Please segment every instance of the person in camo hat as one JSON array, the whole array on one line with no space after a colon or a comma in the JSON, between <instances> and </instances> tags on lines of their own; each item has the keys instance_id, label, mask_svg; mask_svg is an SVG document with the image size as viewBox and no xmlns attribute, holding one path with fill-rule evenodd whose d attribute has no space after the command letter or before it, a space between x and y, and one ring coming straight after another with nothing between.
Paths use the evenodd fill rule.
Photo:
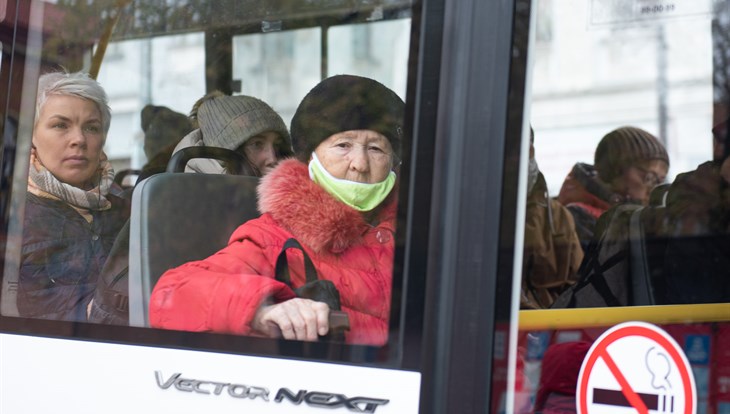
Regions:
<instances>
[{"instance_id":1,"label":"person in camo hat","mask_svg":"<svg viewBox=\"0 0 730 414\"><path fill-rule=\"evenodd\" d=\"M612 206L624 202L629 202L647 205L652 189L665 181L669 166L668 154L660 141L647 131L636 127L626 126L614 130L605 135L599 143L595 151L594 164L577 163L565 180L557 199L570 210L573 215L578 235L585 250L593 235L597 219Z\"/></svg>"},{"instance_id":2,"label":"person in camo hat","mask_svg":"<svg viewBox=\"0 0 730 414\"><path fill-rule=\"evenodd\" d=\"M261 216L242 225L233 233L227 247L205 260L185 264L162 275L150 298L150 322L153 327L183 330L222 332L312 341L331 332L330 317L332 309L346 312L350 328L344 335L344 342L356 344L383 345L388 339L397 203L396 185L403 131L404 102L395 93L375 80L356 76L338 75L322 81L305 96L292 119L291 129L296 158L284 160L262 179L258 188L258 204ZM335 302L306 298L299 289L306 284L302 251L310 257L319 282L331 283L339 293ZM289 257L292 262L291 286L275 278L277 259L293 238L299 243L303 251L290 250Z\"/></svg>"},{"instance_id":3,"label":"person in camo hat","mask_svg":"<svg viewBox=\"0 0 730 414\"><path fill-rule=\"evenodd\" d=\"M196 103L190 116L191 120L196 128L181 140L173 152L192 146L206 146L223 148L239 152L248 160L252 175L263 176L280 160L292 155L290 136L285 124L280 116L268 104L254 97L242 95L229 96L217 91L203 97ZM217 160L209 159L192 159L188 163L184 171L215 174L227 173L225 165Z\"/></svg>"}]
</instances>

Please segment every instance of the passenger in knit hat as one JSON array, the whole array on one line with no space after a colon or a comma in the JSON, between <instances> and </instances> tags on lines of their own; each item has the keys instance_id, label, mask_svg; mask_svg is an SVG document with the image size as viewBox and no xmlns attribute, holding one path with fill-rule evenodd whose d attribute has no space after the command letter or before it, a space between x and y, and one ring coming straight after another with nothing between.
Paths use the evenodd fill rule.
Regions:
<instances>
[{"instance_id":1,"label":"passenger in knit hat","mask_svg":"<svg viewBox=\"0 0 730 414\"><path fill-rule=\"evenodd\" d=\"M206 96L197 103L191 116L198 127L185 137L174 151L191 146L208 146L228 149L242 153L248 160L256 175L263 175L283 158L292 155L290 136L282 119L269 105L259 99L249 96L228 96L217 92ZM226 173L225 167L218 160L194 159L187 164L186 171L209 173Z\"/></svg>"},{"instance_id":2,"label":"passenger in knit hat","mask_svg":"<svg viewBox=\"0 0 730 414\"><path fill-rule=\"evenodd\" d=\"M661 142L651 134L639 128L629 126L625 126L614 130L605 135L598 145L595 152L594 165L600 179L609 186L612 191L626 201L635 201L644 204L648 204L650 192L655 187L665 181L669 166L669 160L667 152Z\"/></svg>"},{"instance_id":3,"label":"passenger in knit hat","mask_svg":"<svg viewBox=\"0 0 730 414\"><path fill-rule=\"evenodd\" d=\"M614 205L626 202L648 205L653 188L665 181L669 166L669 160L666 150L659 140L647 131L631 126L624 126L611 131L602 138L594 153L594 165L579 162L575 164L560 189L558 200L570 210L573 215L578 236L585 251L594 236L594 232L598 218Z\"/></svg>"},{"instance_id":4,"label":"passenger in knit hat","mask_svg":"<svg viewBox=\"0 0 730 414\"><path fill-rule=\"evenodd\" d=\"M295 154L302 161L307 162L311 154L320 143L335 133L351 130L370 130L378 132L388 138L396 156L400 158L401 144L403 133L402 129L405 104L399 96L382 84L372 79L349 75L336 75L324 80L314 87L302 100L291 122L291 133Z\"/></svg>"},{"instance_id":5,"label":"passenger in knit hat","mask_svg":"<svg viewBox=\"0 0 730 414\"><path fill-rule=\"evenodd\" d=\"M669 166L668 154L660 141L650 133L640 128L626 126L614 130L605 135L599 143L595 152L594 165L601 179L606 183L610 183L623 174L627 168L639 162L656 160L665 162Z\"/></svg>"}]
</instances>

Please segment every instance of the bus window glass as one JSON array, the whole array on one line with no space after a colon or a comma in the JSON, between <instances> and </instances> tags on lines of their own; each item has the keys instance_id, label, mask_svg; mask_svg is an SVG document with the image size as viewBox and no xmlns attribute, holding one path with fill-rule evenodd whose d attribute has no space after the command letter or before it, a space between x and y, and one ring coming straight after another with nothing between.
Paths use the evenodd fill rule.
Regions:
<instances>
[{"instance_id":1,"label":"bus window glass","mask_svg":"<svg viewBox=\"0 0 730 414\"><path fill-rule=\"evenodd\" d=\"M656 324L669 333L687 354L697 387L697 412L723 412L730 404L723 382L729 360L714 351L729 346L730 258L730 209L727 149L730 94L727 59L730 34L730 3L726 1L689 2L573 1L539 0L533 2L534 24L530 39L529 125L532 131L527 177L527 200L522 278L515 412L549 411L559 404L575 407L577 375L589 345L612 325L637 320ZM558 381L569 385L554 387Z\"/></svg>"},{"instance_id":2,"label":"bus window glass","mask_svg":"<svg viewBox=\"0 0 730 414\"><path fill-rule=\"evenodd\" d=\"M25 66L24 100L34 102L37 91L55 91L39 101L39 112L23 106L19 130L27 133L16 154L10 225L3 274L1 313L4 318L24 318L22 323L41 330L56 323L88 322L186 331L190 342L267 353L394 363L402 350L388 344L399 343L400 308L391 312L391 299L402 294L403 275L393 275L396 246L398 200L404 200L409 189L398 185L410 140L404 133L407 78L416 72L409 66L411 1L345 2L341 5L319 6L306 2L178 2L150 1L34 3L33 16L43 23L39 61ZM323 291L337 300L312 299L302 287L311 269L294 260L309 255ZM313 309L317 319L306 318L320 329L289 333L285 319L302 306ZM336 333L310 348L279 346L278 339L315 340L330 328ZM328 347L346 348L352 344L383 348L385 352L324 352ZM60 68L90 75L57 83ZM84 93L57 92L67 81L83 83ZM367 167L343 168L343 163L367 158ZM163 196L179 198L142 211ZM99 86L107 96L112 119L107 117ZM279 256L292 270L279 275ZM171 170L205 174L159 174ZM159 277L182 264L181 272ZM213 260L207 264L190 265L194 260ZM155 331L163 343L168 332ZM258 179L271 172L270 181ZM231 251L212 256L225 247ZM172 333L166 341L179 341Z\"/></svg>"},{"instance_id":3,"label":"bus window glass","mask_svg":"<svg viewBox=\"0 0 730 414\"><path fill-rule=\"evenodd\" d=\"M328 74L347 73L375 77L388 86L401 96L405 96L407 73L407 65L410 29L410 21L406 19L363 24L336 26L329 29L328 34ZM378 47L386 42L393 46L388 48Z\"/></svg>"},{"instance_id":4,"label":"bus window glass","mask_svg":"<svg viewBox=\"0 0 730 414\"><path fill-rule=\"evenodd\" d=\"M293 115L299 102L313 86L317 84L321 78L320 67L321 55L321 28L310 28L289 31L240 35L233 37L233 78L240 83L239 93L258 97L277 110L287 124Z\"/></svg>"},{"instance_id":5,"label":"bus window glass","mask_svg":"<svg viewBox=\"0 0 730 414\"><path fill-rule=\"evenodd\" d=\"M186 114L190 111L193 102L205 94L204 58L205 54L203 33L193 33L181 35L155 37L142 40L131 40L111 43L107 49L98 79L108 94L113 115L113 121L106 141L105 152L113 162L116 171L124 169L139 169L148 161L143 150L144 131L141 126L141 111L146 104L166 107L179 113ZM118 82L122 78L126 82Z\"/></svg>"}]
</instances>

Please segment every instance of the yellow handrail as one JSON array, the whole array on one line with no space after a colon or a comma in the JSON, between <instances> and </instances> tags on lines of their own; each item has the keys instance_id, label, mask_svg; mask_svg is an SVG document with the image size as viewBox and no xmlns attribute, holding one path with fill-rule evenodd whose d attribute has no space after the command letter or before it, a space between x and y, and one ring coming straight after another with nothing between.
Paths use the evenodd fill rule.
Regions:
<instances>
[{"instance_id":1,"label":"yellow handrail","mask_svg":"<svg viewBox=\"0 0 730 414\"><path fill-rule=\"evenodd\" d=\"M117 8L115 12L107 21L104 30L101 35L95 52L92 57L89 72L90 77L96 79L98 75L107 47L120 16L122 12L122 9L132 2L132 0L117 0L115 8Z\"/></svg>"},{"instance_id":2,"label":"yellow handrail","mask_svg":"<svg viewBox=\"0 0 730 414\"><path fill-rule=\"evenodd\" d=\"M609 326L628 321L643 321L655 324L671 324L730 321L730 303L714 304L678 305L644 306L599 308L524 310L519 312L519 330L543 330L568 329Z\"/></svg>"}]
</instances>

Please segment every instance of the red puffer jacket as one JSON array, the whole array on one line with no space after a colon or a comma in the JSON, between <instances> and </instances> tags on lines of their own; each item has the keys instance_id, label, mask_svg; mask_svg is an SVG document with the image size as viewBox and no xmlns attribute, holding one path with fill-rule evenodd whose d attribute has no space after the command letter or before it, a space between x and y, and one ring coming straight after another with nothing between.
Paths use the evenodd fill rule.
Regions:
<instances>
[{"instance_id":1,"label":"red puffer jacket","mask_svg":"<svg viewBox=\"0 0 730 414\"><path fill-rule=\"evenodd\" d=\"M381 345L387 341L392 283L396 198L393 192L384 203L372 225L365 221L362 214L338 201L309 179L308 167L298 160L286 160L264 178L259 185L259 209L263 215L240 226L231 236L228 246L205 260L188 263L166 272L154 288L149 305L151 326L162 328L193 331L207 331L238 334L255 334L249 326L258 307L269 298L279 302L293 298L294 294L286 285L273 279L276 259L287 239L295 238L302 244L316 267L319 278L332 280L340 292L342 309L348 313L351 327L346 336L347 343ZM305 282L302 253L291 249L288 253L292 282L296 288Z\"/></svg>"}]
</instances>

